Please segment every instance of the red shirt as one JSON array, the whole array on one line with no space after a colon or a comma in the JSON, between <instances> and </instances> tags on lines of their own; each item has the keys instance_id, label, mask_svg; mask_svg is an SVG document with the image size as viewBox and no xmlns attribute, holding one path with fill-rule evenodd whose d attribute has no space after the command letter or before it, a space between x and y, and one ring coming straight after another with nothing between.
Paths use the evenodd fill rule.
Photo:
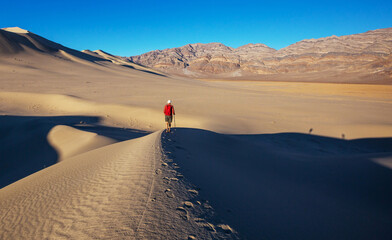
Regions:
<instances>
[{"instance_id":1,"label":"red shirt","mask_svg":"<svg viewBox=\"0 0 392 240\"><path fill-rule=\"evenodd\" d=\"M165 105L164 110L164 114L167 116L175 115L174 107L170 104L166 104L168 105Z\"/></svg>"}]
</instances>

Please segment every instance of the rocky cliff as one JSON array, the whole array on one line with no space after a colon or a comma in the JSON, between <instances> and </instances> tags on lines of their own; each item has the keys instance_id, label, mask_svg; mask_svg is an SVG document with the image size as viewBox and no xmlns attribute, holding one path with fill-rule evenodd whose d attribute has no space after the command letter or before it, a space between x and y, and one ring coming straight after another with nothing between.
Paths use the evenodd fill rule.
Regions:
<instances>
[{"instance_id":1,"label":"rocky cliff","mask_svg":"<svg viewBox=\"0 0 392 240\"><path fill-rule=\"evenodd\" d=\"M349 82L392 83L392 28L370 31L363 33L338 37L334 36L324 38L303 40L280 50L276 50L263 44L249 44L236 48L228 47L221 43L195 44L189 44L182 47L162 50L157 50L137 56L129 57L130 61L160 70L168 73L193 77L204 78L272 79L283 80Z\"/></svg>"}]
</instances>

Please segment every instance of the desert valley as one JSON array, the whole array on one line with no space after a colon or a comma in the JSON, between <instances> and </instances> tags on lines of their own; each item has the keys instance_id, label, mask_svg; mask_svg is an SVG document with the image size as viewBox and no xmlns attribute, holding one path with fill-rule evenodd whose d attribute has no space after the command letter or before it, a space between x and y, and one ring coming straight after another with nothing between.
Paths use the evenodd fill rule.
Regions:
<instances>
[{"instance_id":1,"label":"desert valley","mask_svg":"<svg viewBox=\"0 0 392 240\"><path fill-rule=\"evenodd\" d=\"M75 50L18 27L0 29L0 239L392 239L392 27L352 35L304 40L278 50L259 43L233 48L220 43L190 44L181 47L154 51L135 56L116 56L102 50ZM163 108L169 98L176 110L172 132L165 132Z\"/></svg>"}]
</instances>

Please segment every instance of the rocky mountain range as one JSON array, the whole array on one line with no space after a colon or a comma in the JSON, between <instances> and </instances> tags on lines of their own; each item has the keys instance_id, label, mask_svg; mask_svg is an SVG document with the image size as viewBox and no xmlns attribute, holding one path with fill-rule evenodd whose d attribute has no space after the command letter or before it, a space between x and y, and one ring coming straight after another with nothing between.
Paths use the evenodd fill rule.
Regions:
<instances>
[{"instance_id":1,"label":"rocky mountain range","mask_svg":"<svg viewBox=\"0 0 392 240\"><path fill-rule=\"evenodd\" d=\"M189 44L181 47L162 50L156 50L140 55L126 58L132 62L153 68L167 73L199 78L228 78L258 80L276 80L346 82L392 83L392 28L386 28L363 33L338 37L334 36L324 38L303 40L282 49L276 50L263 44L249 44L236 48L228 47L221 43L195 44Z\"/></svg>"},{"instance_id":2,"label":"rocky mountain range","mask_svg":"<svg viewBox=\"0 0 392 240\"><path fill-rule=\"evenodd\" d=\"M79 51L66 47L23 29L15 27L0 29L0 56L6 56L31 53L54 57L61 59L84 63L88 62L99 65L112 64L154 74L162 75L169 74L202 79L266 80L271 81L331 82L346 83L359 83L392 84L392 28L380 29L363 33L338 37L334 36L324 38L303 40L280 50L276 50L263 44L249 44L236 48L228 47L221 43L195 44L189 44L182 47L152 51L138 56L126 57L115 56L101 50L91 51L87 50Z\"/></svg>"}]
</instances>

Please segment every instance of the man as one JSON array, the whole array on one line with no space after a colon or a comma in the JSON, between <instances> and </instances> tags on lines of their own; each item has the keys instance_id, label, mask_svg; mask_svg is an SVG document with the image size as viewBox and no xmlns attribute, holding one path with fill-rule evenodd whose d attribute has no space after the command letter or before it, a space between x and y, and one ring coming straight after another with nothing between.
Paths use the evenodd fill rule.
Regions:
<instances>
[{"instance_id":1,"label":"man","mask_svg":"<svg viewBox=\"0 0 392 240\"><path fill-rule=\"evenodd\" d=\"M164 110L166 126L166 132L170 132L171 124L173 119L173 115L175 115L175 113L173 105L171 105L171 100L168 100L166 106L165 104Z\"/></svg>"}]
</instances>

